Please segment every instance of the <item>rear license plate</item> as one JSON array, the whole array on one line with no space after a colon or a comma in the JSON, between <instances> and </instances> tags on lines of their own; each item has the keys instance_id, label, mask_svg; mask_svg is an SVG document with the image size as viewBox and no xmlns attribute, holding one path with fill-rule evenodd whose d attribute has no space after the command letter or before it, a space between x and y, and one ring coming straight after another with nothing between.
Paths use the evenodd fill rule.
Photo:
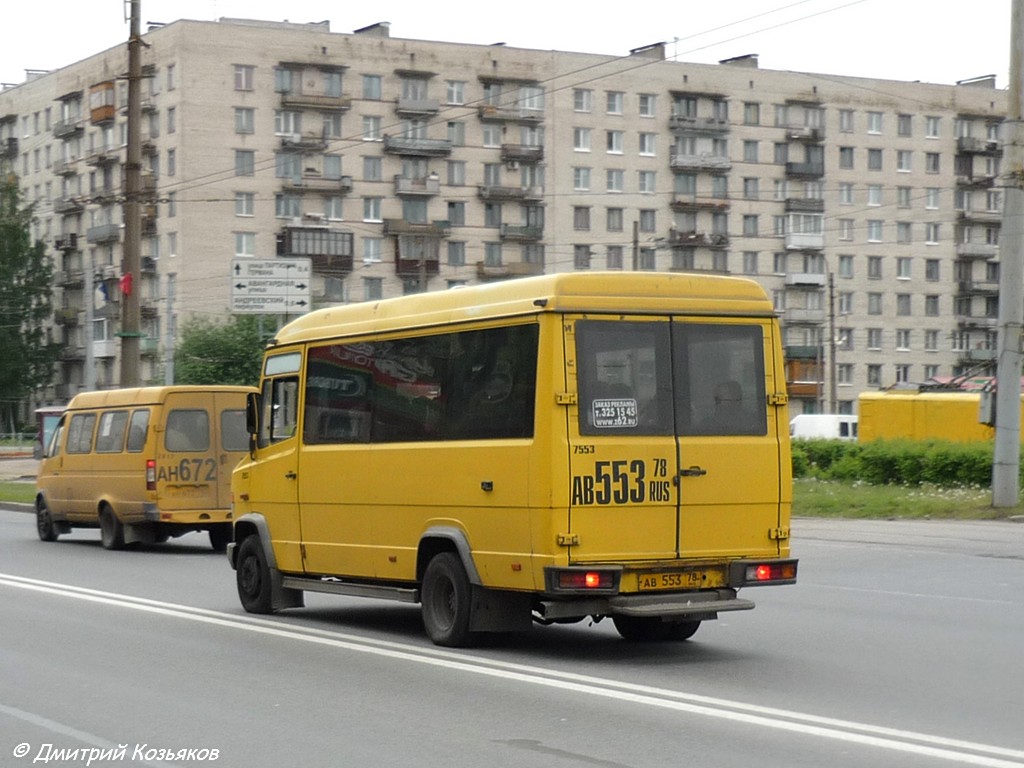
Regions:
<instances>
[{"instance_id":1,"label":"rear license plate","mask_svg":"<svg viewBox=\"0 0 1024 768\"><path fill-rule=\"evenodd\" d=\"M691 570L682 572L652 573L642 573L637 575L637 591L652 591L682 589L692 589L707 586L707 574L701 570Z\"/></svg>"}]
</instances>

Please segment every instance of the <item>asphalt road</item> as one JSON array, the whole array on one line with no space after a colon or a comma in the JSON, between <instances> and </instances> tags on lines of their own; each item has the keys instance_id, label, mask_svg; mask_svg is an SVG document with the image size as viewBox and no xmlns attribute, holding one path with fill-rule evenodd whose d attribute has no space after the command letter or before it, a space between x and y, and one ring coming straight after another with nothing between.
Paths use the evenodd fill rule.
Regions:
<instances>
[{"instance_id":1,"label":"asphalt road","mask_svg":"<svg viewBox=\"0 0 1024 768\"><path fill-rule=\"evenodd\" d=\"M799 585L743 592L759 607L706 624L686 643L639 646L622 641L607 622L550 627L486 640L478 649L438 650L425 639L415 606L310 594L306 607L267 618L248 616L239 607L230 568L199 533L137 551L105 552L95 531L80 531L47 545L36 540L32 515L0 511L0 765L30 765L50 743L49 764L65 764L71 750L127 748L121 764L192 765L201 750L216 750L221 766L440 766L462 768L486 766L727 766L1024 766L1024 524L794 520L794 552L802 559Z\"/></svg>"}]
</instances>

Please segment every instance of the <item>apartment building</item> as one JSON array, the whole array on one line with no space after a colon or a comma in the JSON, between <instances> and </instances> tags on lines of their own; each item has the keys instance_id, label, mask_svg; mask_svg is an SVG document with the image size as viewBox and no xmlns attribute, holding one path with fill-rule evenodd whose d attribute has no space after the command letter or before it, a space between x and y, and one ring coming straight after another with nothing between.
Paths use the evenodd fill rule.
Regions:
<instances>
[{"instance_id":1,"label":"apartment building","mask_svg":"<svg viewBox=\"0 0 1024 768\"><path fill-rule=\"evenodd\" d=\"M312 307L533 274L586 269L692 271L749 276L770 292L783 321L792 412L853 411L860 391L962 372L994 360L999 261L1001 127L1007 98L990 76L948 85L761 69L755 55L708 65L667 60L663 45L646 46L621 57L393 38L386 23L342 35L325 23L303 24L226 19L215 22L179 21L147 31L142 109L145 204L142 208L142 379L164 382L177 328L192 315L219 319L231 312L236 259L310 259ZM54 335L64 346L55 388L41 399L62 401L83 388L117 385L121 307L122 182L126 139L126 45L0 91L0 164L19 175L24 193L37 204L37 236L51 245L56 270Z\"/></svg>"}]
</instances>

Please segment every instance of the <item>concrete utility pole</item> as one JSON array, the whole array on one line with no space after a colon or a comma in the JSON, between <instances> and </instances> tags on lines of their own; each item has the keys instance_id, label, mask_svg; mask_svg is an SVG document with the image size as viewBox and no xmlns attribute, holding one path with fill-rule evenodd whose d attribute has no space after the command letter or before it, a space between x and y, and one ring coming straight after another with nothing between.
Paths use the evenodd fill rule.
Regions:
<instances>
[{"instance_id":1,"label":"concrete utility pole","mask_svg":"<svg viewBox=\"0 0 1024 768\"><path fill-rule=\"evenodd\" d=\"M1024 185L1024 134L1022 113L1024 78L1021 69L1024 64L1024 0L1013 0L1012 9L1009 99L1002 176L1005 181L1004 204L1000 241L1000 270L998 326L998 353L994 457L992 483L993 507L1013 507L1018 503L1019 488L1022 334L1024 323Z\"/></svg>"},{"instance_id":2,"label":"concrete utility pole","mask_svg":"<svg viewBox=\"0 0 1024 768\"><path fill-rule=\"evenodd\" d=\"M122 293L121 354L120 381L121 387L131 387L140 385L140 340L141 314L139 296L140 291L141 209L141 103L140 93L142 77L140 26L140 0L124 0L130 4L130 34L128 42L128 86L127 159L125 170L123 215L125 224L124 233L121 287Z\"/></svg>"}]
</instances>

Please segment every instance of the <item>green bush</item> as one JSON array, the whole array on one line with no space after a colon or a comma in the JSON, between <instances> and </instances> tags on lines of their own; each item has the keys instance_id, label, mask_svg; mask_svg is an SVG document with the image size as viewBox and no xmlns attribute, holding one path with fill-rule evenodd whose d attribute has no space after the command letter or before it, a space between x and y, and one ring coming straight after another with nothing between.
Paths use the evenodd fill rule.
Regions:
<instances>
[{"instance_id":1,"label":"green bush","mask_svg":"<svg viewBox=\"0 0 1024 768\"><path fill-rule=\"evenodd\" d=\"M919 486L923 484L945 487L971 487L988 486L991 482L993 455L993 444L989 442L964 443L948 441L879 440L866 443L839 440L812 439L792 441L793 476L818 478L824 480L859 481L877 485Z\"/></svg>"}]
</instances>

